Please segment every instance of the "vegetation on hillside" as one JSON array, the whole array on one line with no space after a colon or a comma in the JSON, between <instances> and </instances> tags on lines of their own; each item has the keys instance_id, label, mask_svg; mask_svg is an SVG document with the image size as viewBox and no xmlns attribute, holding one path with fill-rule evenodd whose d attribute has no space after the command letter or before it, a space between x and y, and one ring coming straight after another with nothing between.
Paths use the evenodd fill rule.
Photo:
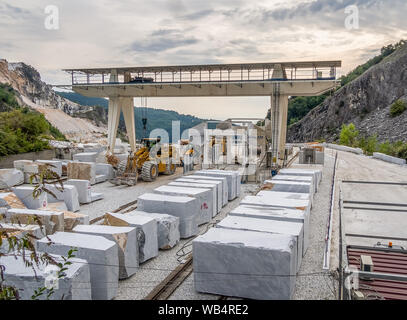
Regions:
<instances>
[{"instance_id":1,"label":"vegetation on hillside","mask_svg":"<svg viewBox=\"0 0 407 320\"><path fill-rule=\"evenodd\" d=\"M396 117L402 114L407 108L406 103L402 100L398 99L400 100L395 101L390 108L390 116L392 117Z\"/></svg>"},{"instance_id":2,"label":"vegetation on hillside","mask_svg":"<svg viewBox=\"0 0 407 320\"><path fill-rule=\"evenodd\" d=\"M323 102L329 95L328 93L318 97L291 97L289 101L288 114L288 124L290 125L300 120L314 108ZM365 72L370 68L375 65L381 62L382 60L407 43L407 40L402 40L397 43L382 47L379 55L374 57L363 64L357 67L346 75L340 78L341 83L341 87L344 86L354 80Z\"/></svg>"},{"instance_id":3,"label":"vegetation on hillside","mask_svg":"<svg viewBox=\"0 0 407 320\"><path fill-rule=\"evenodd\" d=\"M0 85L0 103L1 107L0 118L0 156L4 156L14 154L44 150L49 148L48 139L66 140L63 134L49 123L42 114L31 110L26 107L20 107L17 102L13 89L6 85Z\"/></svg>"},{"instance_id":4,"label":"vegetation on hillside","mask_svg":"<svg viewBox=\"0 0 407 320\"><path fill-rule=\"evenodd\" d=\"M383 143L379 143L376 135L371 136L367 137L361 137L353 122L348 125L343 125L340 135L340 144L352 147L357 147L362 149L366 155L371 155L375 152L378 152L392 156L405 159L407 160L407 143L402 141L398 141L393 143L387 141Z\"/></svg>"}]
</instances>

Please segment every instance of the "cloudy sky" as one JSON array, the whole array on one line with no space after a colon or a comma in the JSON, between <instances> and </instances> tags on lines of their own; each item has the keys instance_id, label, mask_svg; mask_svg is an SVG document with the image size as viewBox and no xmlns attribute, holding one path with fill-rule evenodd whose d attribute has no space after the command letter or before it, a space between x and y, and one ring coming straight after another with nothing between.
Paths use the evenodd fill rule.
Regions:
<instances>
[{"instance_id":1,"label":"cloudy sky","mask_svg":"<svg viewBox=\"0 0 407 320\"><path fill-rule=\"evenodd\" d=\"M68 84L71 78L60 69L71 68L113 66L258 62L317 60L343 60L343 66L341 70L342 75L378 53L382 46L407 38L407 0L264 0L260 1L226 0L143 0L0 0L0 57L12 62L23 61L39 70L44 81L51 84ZM169 109L202 117L222 119L230 117L264 117L270 102L267 97L242 98L184 98L148 99L149 106ZM47 30L44 23L47 16L44 8L53 4L59 8L59 30ZM345 26L345 20L348 15L344 10L351 5L356 5L359 11L359 29L348 30Z\"/></svg>"}]
</instances>

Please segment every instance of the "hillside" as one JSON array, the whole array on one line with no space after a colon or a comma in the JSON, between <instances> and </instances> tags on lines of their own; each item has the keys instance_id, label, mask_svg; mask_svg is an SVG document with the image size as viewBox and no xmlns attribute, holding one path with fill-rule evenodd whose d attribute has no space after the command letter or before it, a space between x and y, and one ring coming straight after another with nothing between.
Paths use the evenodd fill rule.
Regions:
<instances>
[{"instance_id":1,"label":"hillside","mask_svg":"<svg viewBox=\"0 0 407 320\"><path fill-rule=\"evenodd\" d=\"M45 117L53 126L57 128L70 140L81 141L93 140L101 138L106 131L106 127L97 126L93 121L86 119L76 119L72 116L82 112L86 112L89 108L74 103L56 94L53 90L51 86L43 82L39 73L32 67L22 62L16 63L10 63L3 59L0 59L0 84L6 85L8 88L13 90L15 99L19 106L23 107L25 106L42 113ZM1 111L6 111L0 103Z\"/></svg>"},{"instance_id":2,"label":"hillside","mask_svg":"<svg viewBox=\"0 0 407 320\"><path fill-rule=\"evenodd\" d=\"M137 138L143 137L143 130L142 119L145 115L148 120L146 133L147 137L153 129L158 128L164 129L168 132L170 140L172 136L172 121L180 121L181 133L185 130L194 126L206 120L190 115L180 114L174 111L159 109L140 107L136 106L135 111L136 134ZM108 100L101 98L93 98L85 97L79 94L71 92L56 92L61 96L74 102L86 106L96 106L91 114L87 115L90 117L95 118L107 124L107 111L100 110L98 107L103 107L103 109L107 110L108 106ZM123 116L122 114L119 125L120 130L125 131L125 127L124 123Z\"/></svg>"},{"instance_id":3,"label":"hillside","mask_svg":"<svg viewBox=\"0 0 407 320\"><path fill-rule=\"evenodd\" d=\"M314 108L302 119L288 128L287 140L291 142L298 142L322 139L329 141L337 141L342 124L354 123L362 136L368 137L376 134L379 141L390 141L407 140L407 111L393 117L390 113L391 106L398 100L407 102L407 44L402 44L391 54L382 59L379 63L375 64L365 70L359 67L349 74L345 80L346 84L336 91L332 96L328 96L321 104Z\"/></svg>"}]
</instances>

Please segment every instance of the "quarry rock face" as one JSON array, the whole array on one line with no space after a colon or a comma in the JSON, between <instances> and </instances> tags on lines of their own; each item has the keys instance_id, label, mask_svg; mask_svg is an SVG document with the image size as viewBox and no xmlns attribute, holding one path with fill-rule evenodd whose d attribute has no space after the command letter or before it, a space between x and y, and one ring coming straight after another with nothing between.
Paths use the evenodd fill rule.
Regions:
<instances>
[{"instance_id":1,"label":"quarry rock face","mask_svg":"<svg viewBox=\"0 0 407 320\"><path fill-rule=\"evenodd\" d=\"M390 117L389 112L391 106L396 100L400 99L407 102L407 44L386 58L380 63L372 67L362 75L337 91L320 105L308 113L303 119L289 127L287 134L287 141L294 142L313 141L317 139L325 139L329 142L333 142L339 135L342 124L354 123L361 135L369 136L377 134L379 141L390 141L407 140L407 111L394 118Z\"/></svg>"}]
</instances>

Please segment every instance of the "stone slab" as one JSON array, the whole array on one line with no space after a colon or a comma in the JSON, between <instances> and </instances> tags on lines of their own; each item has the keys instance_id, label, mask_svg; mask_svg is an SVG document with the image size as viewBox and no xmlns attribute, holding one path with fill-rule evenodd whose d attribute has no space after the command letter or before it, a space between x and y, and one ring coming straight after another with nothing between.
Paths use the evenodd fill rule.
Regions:
<instances>
[{"instance_id":1,"label":"stone slab","mask_svg":"<svg viewBox=\"0 0 407 320\"><path fill-rule=\"evenodd\" d=\"M215 197L216 201L214 202L216 205L216 213L219 213L221 210L223 205L222 202L223 193L222 186L222 182L218 181L214 181L194 179L179 178L174 181L176 182L172 182L167 185L180 185L198 188L203 188L201 187L207 188L211 188L215 190Z\"/></svg>"},{"instance_id":2,"label":"stone slab","mask_svg":"<svg viewBox=\"0 0 407 320\"><path fill-rule=\"evenodd\" d=\"M198 234L198 216L200 208L199 202L196 198L164 195L160 194L147 193L138 197L138 210L143 211L157 213L164 213L175 216L180 217L180 238L188 238Z\"/></svg>"},{"instance_id":3,"label":"stone slab","mask_svg":"<svg viewBox=\"0 0 407 320\"><path fill-rule=\"evenodd\" d=\"M304 239L303 222L298 222L286 221L266 219L260 219L248 217L234 216L228 216L216 225L216 228L232 229L270 233L284 234L287 235L294 236L296 240L297 249L297 253L296 264L297 268L296 271L298 272L301 266L302 258L304 250L303 249Z\"/></svg>"},{"instance_id":4,"label":"stone slab","mask_svg":"<svg viewBox=\"0 0 407 320\"><path fill-rule=\"evenodd\" d=\"M23 172L17 169L0 169L0 189L8 189L15 186L20 185L24 183L24 176Z\"/></svg>"},{"instance_id":5,"label":"stone slab","mask_svg":"<svg viewBox=\"0 0 407 320\"><path fill-rule=\"evenodd\" d=\"M131 216L136 215L140 215L150 217L155 219L157 223L158 245L159 249L165 250L170 249L174 247L178 244L180 240L180 236L179 227L180 221L179 217L176 217L171 215L160 213L153 213L141 211L132 211L126 214Z\"/></svg>"},{"instance_id":6,"label":"stone slab","mask_svg":"<svg viewBox=\"0 0 407 320\"><path fill-rule=\"evenodd\" d=\"M63 212L50 211L42 210L20 209L9 209L5 215L6 217L6 221L17 224L39 224L35 221L35 217L37 217L44 227L47 235L52 234L58 231L64 231L64 217Z\"/></svg>"},{"instance_id":7,"label":"stone slab","mask_svg":"<svg viewBox=\"0 0 407 320\"><path fill-rule=\"evenodd\" d=\"M78 225L71 231L78 233L102 236L107 239L116 242L118 251L119 263L119 279L125 279L135 274L138 269L139 263L137 236L137 228L133 227L119 227L100 225Z\"/></svg>"},{"instance_id":8,"label":"stone slab","mask_svg":"<svg viewBox=\"0 0 407 320\"><path fill-rule=\"evenodd\" d=\"M198 217L198 225L202 225L211 221L212 217L216 215L216 211L214 208L213 190L206 188L196 188L177 186L161 186L155 189L154 188L154 193L165 194L165 195L184 196L193 197L198 199L200 207Z\"/></svg>"},{"instance_id":9,"label":"stone slab","mask_svg":"<svg viewBox=\"0 0 407 320\"><path fill-rule=\"evenodd\" d=\"M47 193L43 192L36 198L33 197L33 193L35 189L34 187L28 186L20 186L18 187L13 187L12 190L14 193L23 203L28 209L37 209L44 208L46 207L48 202L47 199Z\"/></svg>"},{"instance_id":10,"label":"stone slab","mask_svg":"<svg viewBox=\"0 0 407 320\"><path fill-rule=\"evenodd\" d=\"M142 263L157 256L158 254L158 235L157 224L156 220L152 217L142 216L130 216L125 214L115 213L107 213L103 223L104 225L120 227L132 227L136 228L137 232L137 241L136 246L139 251L138 258L139 256L139 262Z\"/></svg>"},{"instance_id":11,"label":"stone slab","mask_svg":"<svg viewBox=\"0 0 407 320\"><path fill-rule=\"evenodd\" d=\"M81 234L68 232L58 232L49 236L49 241L46 237L37 241L37 250L53 254L58 254L66 257L68 252L71 248L76 248L75 256L88 261L90 273L91 293L93 300L109 300L114 298L117 293L119 273L119 264L117 244L101 236Z\"/></svg>"},{"instance_id":12,"label":"stone slab","mask_svg":"<svg viewBox=\"0 0 407 320\"><path fill-rule=\"evenodd\" d=\"M240 205L234 209L229 213L229 216L235 216L252 218L294 222L303 224L303 231L304 235L303 240L303 251L302 253L304 257L309 245L309 230L310 217L305 211L285 208L260 207Z\"/></svg>"},{"instance_id":13,"label":"stone slab","mask_svg":"<svg viewBox=\"0 0 407 320\"><path fill-rule=\"evenodd\" d=\"M187 178L204 180L217 181L221 181L222 183L222 187L223 191L222 196L222 206L226 206L228 202L228 190L227 179L223 177L215 177L202 175L194 174L195 175L183 176L183 178L189 179Z\"/></svg>"},{"instance_id":14,"label":"stone slab","mask_svg":"<svg viewBox=\"0 0 407 320\"><path fill-rule=\"evenodd\" d=\"M4 256L1 262L5 267L4 276L5 280L3 285L15 287L18 291L20 300L31 300L34 291L44 286L46 276L44 273L46 265L40 261L39 266L35 265L32 267L27 267L22 256L12 257L14 256ZM74 258L70 260L72 264L67 266L67 270L65 270L65 277L58 280L58 289L54 289L54 293L50 296L49 300L91 300L91 296L90 267L86 260L82 259ZM63 262L62 256L57 255L50 255L57 262ZM37 298L42 301L47 299L47 295L44 294ZM40 257L42 253L37 251L37 255ZM30 251L25 253L29 255Z\"/></svg>"},{"instance_id":15,"label":"stone slab","mask_svg":"<svg viewBox=\"0 0 407 320\"><path fill-rule=\"evenodd\" d=\"M200 236L193 240L193 264L195 289L199 292L228 296L264 300L284 300L291 299L294 292L296 277L296 242L295 237L289 235L216 228L212 228L205 234Z\"/></svg>"}]
</instances>

